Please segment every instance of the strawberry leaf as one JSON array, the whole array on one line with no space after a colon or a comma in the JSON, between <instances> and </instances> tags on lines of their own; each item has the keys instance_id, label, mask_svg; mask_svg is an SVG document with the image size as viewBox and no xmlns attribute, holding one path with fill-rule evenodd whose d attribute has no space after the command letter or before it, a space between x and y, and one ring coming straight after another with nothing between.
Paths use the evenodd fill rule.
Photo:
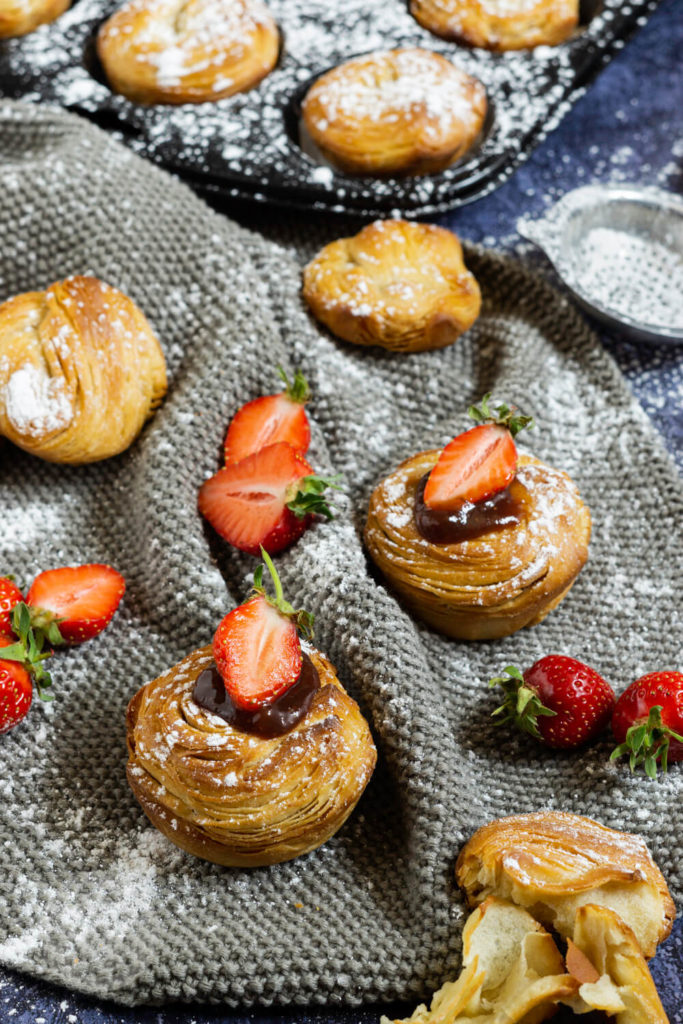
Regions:
<instances>
[{"instance_id":1,"label":"strawberry leaf","mask_svg":"<svg viewBox=\"0 0 683 1024\"><path fill-rule=\"evenodd\" d=\"M341 479L339 475L327 478L314 475L309 475L298 480L294 486L296 489L291 497L286 502L287 507L300 519L311 514L321 515L329 520L334 518L333 508L323 496L323 492L328 488L340 490L337 481Z\"/></svg>"},{"instance_id":2,"label":"strawberry leaf","mask_svg":"<svg viewBox=\"0 0 683 1024\"><path fill-rule=\"evenodd\" d=\"M538 717L555 716L556 712L544 706L536 691L526 685L521 671L516 666L508 666L505 670L506 675L490 679L489 686L500 686L503 690L504 696L503 703L492 713L492 717L501 716L496 725L510 723L537 739L542 739L537 724Z\"/></svg>"},{"instance_id":3,"label":"strawberry leaf","mask_svg":"<svg viewBox=\"0 0 683 1024\"><path fill-rule=\"evenodd\" d=\"M309 400L311 395L310 388L306 379L300 370L296 369L293 381L290 382L285 371L282 366L277 366L278 373L285 385L285 394L291 401L304 404Z\"/></svg>"},{"instance_id":4,"label":"strawberry leaf","mask_svg":"<svg viewBox=\"0 0 683 1024\"><path fill-rule=\"evenodd\" d=\"M629 769L633 774L641 765L650 779L656 779L658 764L665 774L668 769L668 757L670 740L683 741L683 737L668 727L661 719L662 705L655 705L649 709L648 717L645 722L636 722L627 731L624 742L618 745L609 756L611 762L625 755L629 755Z\"/></svg>"},{"instance_id":5,"label":"strawberry leaf","mask_svg":"<svg viewBox=\"0 0 683 1024\"><path fill-rule=\"evenodd\" d=\"M494 408L490 408L489 401L491 397L490 392L483 396L480 407L473 405L468 409L468 414L477 424L492 423L506 427L509 431L513 438L522 430L526 428L531 429L535 426L533 418L520 413L515 406L509 406L504 403Z\"/></svg>"},{"instance_id":6,"label":"strawberry leaf","mask_svg":"<svg viewBox=\"0 0 683 1024\"><path fill-rule=\"evenodd\" d=\"M54 698L45 691L52 686L51 676L42 663L52 655L52 650L43 651L47 634L40 628L34 629L32 625L32 610L22 601L14 607L12 615L12 626L20 641L16 643L0 649L0 658L19 662L30 675L41 700L49 701Z\"/></svg>"}]
</instances>

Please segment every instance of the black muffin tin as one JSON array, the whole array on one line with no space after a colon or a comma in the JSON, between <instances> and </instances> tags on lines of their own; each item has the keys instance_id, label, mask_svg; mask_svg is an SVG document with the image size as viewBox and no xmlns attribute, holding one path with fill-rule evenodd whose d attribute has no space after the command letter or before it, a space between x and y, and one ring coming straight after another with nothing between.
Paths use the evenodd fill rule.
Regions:
<instances>
[{"instance_id":1,"label":"black muffin tin","mask_svg":"<svg viewBox=\"0 0 683 1024\"><path fill-rule=\"evenodd\" d=\"M114 133L138 153L181 175L194 187L217 197L247 199L293 207L378 216L399 212L406 217L438 213L477 199L503 183L563 116L593 78L656 6L659 0L584 0L580 29L570 41L557 47L495 54L442 41L421 27L410 15L403 0L269 0L268 6L281 28L282 48L278 67L253 91L216 102L198 105L143 107L110 92L96 56L95 39L99 26L119 4L108 0L79 0L58 20L21 39L0 41L0 92L6 96L52 102L81 114ZM307 88L323 71L357 54L409 45L426 47L446 56L486 85L490 109L481 139L461 161L439 174L387 179L350 176L317 163L299 146L299 108Z\"/></svg>"}]
</instances>

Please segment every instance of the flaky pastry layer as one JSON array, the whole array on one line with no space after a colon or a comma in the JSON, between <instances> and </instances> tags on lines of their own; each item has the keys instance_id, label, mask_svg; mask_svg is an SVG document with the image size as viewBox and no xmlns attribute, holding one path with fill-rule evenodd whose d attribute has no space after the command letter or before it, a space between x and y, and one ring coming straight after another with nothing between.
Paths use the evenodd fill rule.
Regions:
<instances>
[{"instance_id":1,"label":"flaky pastry layer","mask_svg":"<svg viewBox=\"0 0 683 1024\"><path fill-rule=\"evenodd\" d=\"M3 0L0 4L0 38L7 38L20 36L30 33L40 25L52 22L70 6L71 0Z\"/></svg>"},{"instance_id":2,"label":"flaky pastry layer","mask_svg":"<svg viewBox=\"0 0 683 1024\"><path fill-rule=\"evenodd\" d=\"M412 352L441 348L454 342L478 317L481 305L481 295L477 281L464 264L462 247L456 235L441 227L398 220L373 222L354 236L337 240L325 246L303 271L303 295L314 316L338 337L359 345L378 345L393 351Z\"/></svg>"},{"instance_id":3,"label":"flaky pastry layer","mask_svg":"<svg viewBox=\"0 0 683 1024\"><path fill-rule=\"evenodd\" d=\"M437 463L439 451L425 451L407 460L377 486L371 497L365 533L367 551L408 607L419 617L446 635L464 639L487 639L501 637L541 621L565 596L587 559L591 525L590 515L568 475L524 454L519 457L517 479L523 485L520 524L455 544L433 544L418 533L413 513L416 491L423 476Z\"/></svg>"},{"instance_id":4,"label":"flaky pastry layer","mask_svg":"<svg viewBox=\"0 0 683 1024\"><path fill-rule=\"evenodd\" d=\"M350 60L321 76L308 91L301 106L304 129L324 158L348 174L395 175L432 173L443 169L464 155L480 134L487 108L485 89L481 83L438 54L416 47L374 53Z\"/></svg>"},{"instance_id":5,"label":"flaky pastry layer","mask_svg":"<svg viewBox=\"0 0 683 1024\"><path fill-rule=\"evenodd\" d=\"M536 918L565 936L572 936L577 909L584 905L595 904L610 908L632 929L645 956L653 957L657 946L671 931L675 909L665 881L641 838L608 828L588 818L561 812L541 812L499 819L478 830L462 849L456 865L456 878L471 905L476 905L492 894L530 909Z\"/></svg>"},{"instance_id":6,"label":"flaky pastry layer","mask_svg":"<svg viewBox=\"0 0 683 1024\"><path fill-rule=\"evenodd\" d=\"M111 88L136 102L146 104L175 104L208 102L251 89L273 69L279 57L280 40L278 28L264 4L257 0L128 0L102 27L98 35L97 50Z\"/></svg>"},{"instance_id":7,"label":"flaky pastry layer","mask_svg":"<svg viewBox=\"0 0 683 1024\"><path fill-rule=\"evenodd\" d=\"M308 652L320 676L320 686L306 715L287 734L267 739L237 729L195 704L192 695L197 676L214 663L210 645L189 655L161 677L143 687L130 702L127 715L129 759L127 774L131 788L151 822L170 840L191 854L223 865L251 867L282 862L311 851L329 839L340 828L357 803L375 767L376 752L368 726L357 705L343 689L329 660L313 649Z\"/></svg>"},{"instance_id":8,"label":"flaky pastry layer","mask_svg":"<svg viewBox=\"0 0 683 1024\"><path fill-rule=\"evenodd\" d=\"M440 37L495 51L516 50L544 45L551 46L560 44L570 38L579 23L579 0L411 0L410 11L421 25Z\"/></svg>"},{"instance_id":9,"label":"flaky pastry layer","mask_svg":"<svg viewBox=\"0 0 683 1024\"><path fill-rule=\"evenodd\" d=\"M131 299L113 287L92 277L73 277L52 285L44 292L31 292L14 297L0 306L0 434L27 451L48 461L77 464L97 461L120 453L132 443L166 392L167 382L164 355L147 319Z\"/></svg>"}]
</instances>

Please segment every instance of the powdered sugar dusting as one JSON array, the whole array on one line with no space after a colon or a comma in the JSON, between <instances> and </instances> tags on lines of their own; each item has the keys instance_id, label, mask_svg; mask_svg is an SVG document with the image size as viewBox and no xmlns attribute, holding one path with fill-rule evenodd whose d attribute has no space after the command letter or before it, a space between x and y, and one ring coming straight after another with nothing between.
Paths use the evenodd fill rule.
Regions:
<instances>
[{"instance_id":1,"label":"powdered sugar dusting","mask_svg":"<svg viewBox=\"0 0 683 1024\"><path fill-rule=\"evenodd\" d=\"M13 427L18 433L33 437L40 437L66 427L71 422L74 412L64 379L60 377L52 379L46 371L34 364L28 362L12 373L7 382L4 393L6 414Z\"/></svg>"},{"instance_id":2,"label":"powdered sugar dusting","mask_svg":"<svg viewBox=\"0 0 683 1024\"><path fill-rule=\"evenodd\" d=\"M407 4L367 0L348 0L338 9L325 0L270 0L268 8L282 31L283 51L278 66L252 91L216 102L190 106L141 108L110 92L98 72L84 61L95 33L110 8L106 0L82 0L55 23L11 44L0 58L0 75L18 94L56 103L119 125L126 143L138 152L175 169L210 175L227 192L266 200L272 188L310 204L334 210L356 209L385 213L398 207L406 213L451 207L474 187L480 196L501 182L529 149L528 138L537 141L555 125L581 91L574 88L577 61L585 75L587 53L594 60L647 9L649 0L637 0L626 10L620 0L607 0L584 34L558 47L496 54L459 48L455 61L460 68L483 83L490 101L493 122L480 143L456 165L438 174L387 180L354 178L315 163L299 146L296 124L298 104L307 87L324 72L360 54L391 48L422 47L454 60L454 46L431 35L410 16ZM159 69L168 82L175 82L185 63L185 55L175 51L161 60ZM473 173L490 168L473 182L464 167Z\"/></svg>"}]
</instances>

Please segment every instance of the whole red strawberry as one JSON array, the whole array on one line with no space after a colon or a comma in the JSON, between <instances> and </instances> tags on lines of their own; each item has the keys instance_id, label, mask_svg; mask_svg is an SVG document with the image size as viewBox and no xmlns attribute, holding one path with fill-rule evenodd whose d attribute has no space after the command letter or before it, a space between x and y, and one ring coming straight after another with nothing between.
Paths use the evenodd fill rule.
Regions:
<instances>
[{"instance_id":1,"label":"whole red strawberry","mask_svg":"<svg viewBox=\"0 0 683 1024\"><path fill-rule=\"evenodd\" d=\"M669 762L683 761L683 673L672 671L661 671L648 674L636 680L618 699L612 717L612 729L618 744L611 756L612 760L628 754L631 772L641 765L650 778L656 778L658 764L666 773Z\"/></svg>"},{"instance_id":2,"label":"whole red strawberry","mask_svg":"<svg viewBox=\"0 0 683 1024\"><path fill-rule=\"evenodd\" d=\"M236 463L224 467L202 485L198 498L199 511L225 540L240 550L257 556L262 546L270 554L279 552L297 540L312 522L315 513L332 519L332 513L323 496L323 490L334 485L334 480L317 477L308 462L285 441L262 449Z\"/></svg>"},{"instance_id":3,"label":"whole red strawberry","mask_svg":"<svg viewBox=\"0 0 683 1024\"><path fill-rule=\"evenodd\" d=\"M506 667L506 676L491 679L490 685L501 685L505 693L505 702L492 714L503 716L501 722L509 721L543 742L547 746L558 749L574 749L592 740L606 727L615 704L614 691L595 670L575 659L567 656L551 654L543 657L522 673L514 666Z\"/></svg>"},{"instance_id":4,"label":"whole red strawberry","mask_svg":"<svg viewBox=\"0 0 683 1024\"><path fill-rule=\"evenodd\" d=\"M125 582L121 574L106 564L90 564L81 566L59 568L42 572L34 580L25 600L30 610L31 625L36 633L41 632L51 645L68 644L77 644L96 637L108 625L117 609L125 591Z\"/></svg>"},{"instance_id":5,"label":"whole red strawberry","mask_svg":"<svg viewBox=\"0 0 683 1024\"><path fill-rule=\"evenodd\" d=\"M274 701L297 681L301 670L302 658L299 630L311 637L313 617L306 612L296 610L284 599L281 583L268 553L262 550L262 555L271 575L275 589L275 597L268 596L262 584L263 566L259 566L254 576L255 596L226 615L216 631L213 641L213 654L217 669L224 681L226 690L236 705L245 710L254 710Z\"/></svg>"},{"instance_id":6,"label":"whole red strawberry","mask_svg":"<svg viewBox=\"0 0 683 1024\"><path fill-rule=\"evenodd\" d=\"M0 634L9 636L14 632L12 622L11 614L16 605L24 600L22 593L10 577L0 577Z\"/></svg>"},{"instance_id":7,"label":"whole red strawberry","mask_svg":"<svg viewBox=\"0 0 683 1024\"><path fill-rule=\"evenodd\" d=\"M514 478L517 466L517 451L514 438L523 428L533 426L533 419L518 413L515 408L503 404L492 410L489 406L490 393L482 398L481 407L471 406L468 413L479 425L455 437L442 451L436 464L430 473L424 491L424 502L430 508L445 511L454 511L465 502L483 501L506 488Z\"/></svg>"},{"instance_id":8,"label":"whole red strawberry","mask_svg":"<svg viewBox=\"0 0 683 1024\"><path fill-rule=\"evenodd\" d=\"M228 429L224 444L226 464L235 463L267 446L280 442L286 442L303 455L308 449L310 442L310 427L304 406L310 396L309 386L303 374L297 370L291 384L282 368L278 366L278 371L285 385L285 390L279 394L263 396L250 401L240 408L233 418Z\"/></svg>"},{"instance_id":9,"label":"whole red strawberry","mask_svg":"<svg viewBox=\"0 0 683 1024\"><path fill-rule=\"evenodd\" d=\"M21 721L26 716L32 703L33 689L31 674L18 660L4 660L2 650L16 647L15 643L12 639L2 636L0 640L0 733L7 732Z\"/></svg>"}]
</instances>

